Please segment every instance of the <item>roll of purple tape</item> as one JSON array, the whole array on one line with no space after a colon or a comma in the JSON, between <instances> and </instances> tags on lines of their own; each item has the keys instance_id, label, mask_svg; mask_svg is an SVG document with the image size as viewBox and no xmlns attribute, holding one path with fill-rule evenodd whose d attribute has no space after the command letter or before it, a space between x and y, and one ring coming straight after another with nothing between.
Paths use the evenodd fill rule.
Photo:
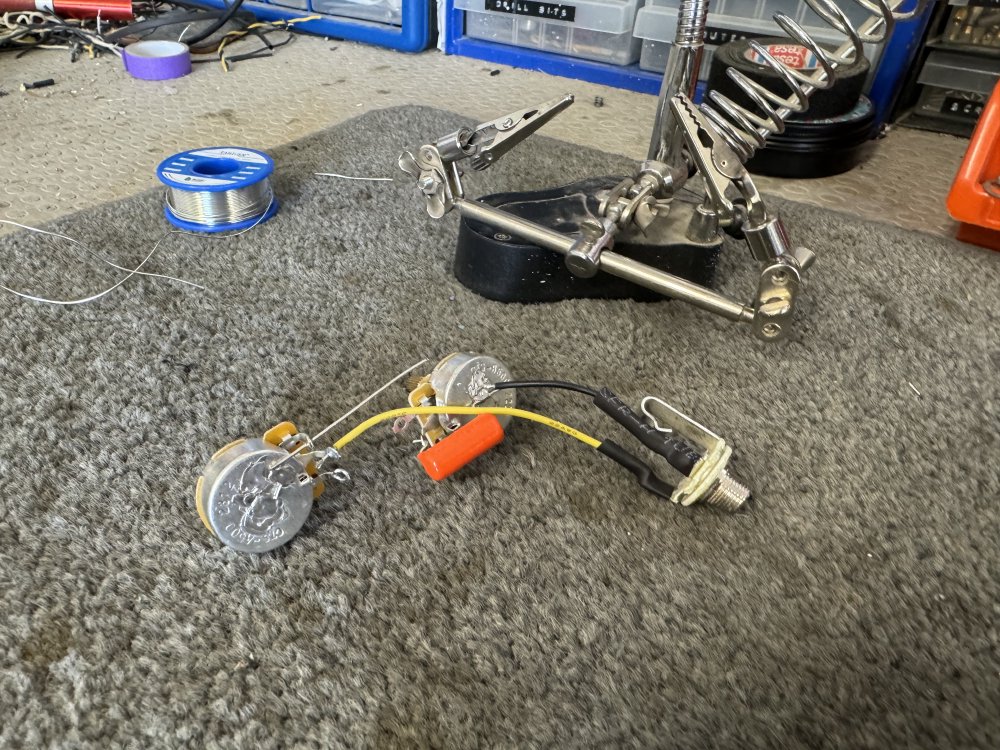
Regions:
<instances>
[{"instance_id":1,"label":"roll of purple tape","mask_svg":"<svg viewBox=\"0 0 1000 750\"><path fill-rule=\"evenodd\" d=\"M126 47L123 52L123 60L125 68L133 77L146 80L163 80L181 77L190 73L192 69L190 51L187 45L177 42L162 40L154 40L135 43Z\"/></svg>"}]
</instances>

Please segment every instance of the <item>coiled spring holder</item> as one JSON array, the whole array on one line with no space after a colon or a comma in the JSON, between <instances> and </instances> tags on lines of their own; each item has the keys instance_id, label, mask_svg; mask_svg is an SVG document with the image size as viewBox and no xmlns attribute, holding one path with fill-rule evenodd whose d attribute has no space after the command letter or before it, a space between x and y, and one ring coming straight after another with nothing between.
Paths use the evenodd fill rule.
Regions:
<instances>
[{"instance_id":1,"label":"coiled spring holder","mask_svg":"<svg viewBox=\"0 0 1000 750\"><path fill-rule=\"evenodd\" d=\"M864 44L881 44L888 38L897 22L907 20L922 13L929 0L919 0L913 10L906 12L895 11L903 3L884 0L851 0L874 14L866 23L855 29L842 9L832 0L805 0L806 4L829 25L847 37L847 41L832 53L824 49L797 23L785 13L774 13L773 20L792 40L810 50L816 58L819 68L809 75L787 65L770 54L764 46L754 41L748 41L764 63L781 77L791 91L790 96L782 97L735 69L728 69L727 74L762 111L763 116L736 103L731 99L714 91L708 93L709 104L702 104L700 108L744 162L752 158L757 149L764 146L769 135L783 132L785 120L790 114L806 112L812 91L830 88L836 80L836 67L848 65L864 55ZM685 5L699 6L705 0L693 0L681 5L683 14ZM694 18L700 9L688 10L688 18Z\"/></svg>"}]
</instances>

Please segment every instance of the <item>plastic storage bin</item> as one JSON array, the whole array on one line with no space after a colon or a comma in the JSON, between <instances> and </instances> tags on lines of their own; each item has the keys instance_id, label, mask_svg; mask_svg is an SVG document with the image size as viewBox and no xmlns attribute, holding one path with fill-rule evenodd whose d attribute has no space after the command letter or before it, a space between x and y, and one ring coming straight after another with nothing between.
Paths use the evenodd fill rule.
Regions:
<instances>
[{"instance_id":1,"label":"plastic storage bin","mask_svg":"<svg viewBox=\"0 0 1000 750\"><path fill-rule=\"evenodd\" d=\"M633 64L639 57L640 42L633 37L633 28L640 0L576 0L571 3L557 4L532 0L454 0L454 8L465 12L465 37L533 49L620 66Z\"/></svg>"},{"instance_id":2,"label":"plastic storage bin","mask_svg":"<svg viewBox=\"0 0 1000 750\"><path fill-rule=\"evenodd\" d=\"M432 34L432 0L311 0L274 0L270 2L248 0L243 7L254 12L258 19L268 21L285 20L315 14L321 15L318 19L296 24L295 29L303 32L378 45L408 52L422 51L430 45ZM228 7L230 0L200 0L208 5L221 8Z\"/></svg>"},{"instance_id":3,"label":"plastic storage bin","mask_svg":"<svg viewBox=\"0 0 1000 750\"><path fill-rule=\"evenodd\" d=\"M334 16L372 21L379 23L400 26L402 16L402 0L312 0L312 9L317 12ZM302 7L306 7L308 0L296 0L303 3ZM280 0L280 4L284 4L287 0Z\"/></svg>"},{"instance_id":4,"label":"plastic storage bin","mask_svg":"<svg viewBox=\"0 0 1000 750\"><path fill-rule=\"evenodd\" d=\"M940 46L950 46L960 49L1000 51L1000 9L994 6L981 5L964 5L952 8L946 25L941 34ZM951 0L951 5L959 5L955 0Z\"/></svg>"},{"instance_id":5,"label":"plastic storage bin","mask_svg":"<svg viewBox=\"0 0 1000 750\"><path fill-rule=\"evenodd\" d=\"M717 0L711 4L707 20L705 47L699 79L706 80L715 48L727 42L746 38L787 36L773 20L773 13L780 12L787 14L818 42L836 47L845 41L845 36L828 26L802 0ZM641 69L659 72L664 71L672 44L675 38L678 15L678 0L650 0L637 14L634 35L643 41L639 63ZM840 2L841 7L853 24L860 24L869 17L868 11L853 2ZM869 44L865 50L874 71L875 63L873 56L879 51Z\"/></svg>"},{"instance_id":6,"label":"plastic storage bin","mask_svg":"<svg viewBox=\"0 0 1000 750\"><path fill-rule=\"evenodd\" d=\"M1000 77L1000 59L989 57L981 57L942 51L934 51L929 55L918 77L918 82L922 87L913 115L925 121L926 126L955 134L967 136L971 134L989 96Z\"/></svg>"}]
</instances>

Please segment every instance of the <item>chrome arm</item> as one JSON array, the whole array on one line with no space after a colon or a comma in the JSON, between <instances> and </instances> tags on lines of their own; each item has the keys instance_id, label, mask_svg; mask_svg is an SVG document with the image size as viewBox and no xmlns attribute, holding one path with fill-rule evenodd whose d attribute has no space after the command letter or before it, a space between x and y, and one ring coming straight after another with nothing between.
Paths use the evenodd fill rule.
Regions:
<instances>
[{"instance_id":1,"label":"chrome arm","mask_svg":"<svg viewBox=\"0 0 1000 750\"><path fill-rule=\"evenodd\" d=\"M668 297L685 301L734 321L753 322L754 312L751 307L729 299L711 290L609 250L603 250L594 259L597 269L655 291ZM588 254L586 249L580 247L581 239L566 235L508 213L498 208L474 201L459 199L454 202L454 207L465 217L482 222L522 239L552 250L570 258L572 253ZM606 233L614 234L610 227ZM603 237L591 241L599 242Z\"/></svg>"}]
</instances>

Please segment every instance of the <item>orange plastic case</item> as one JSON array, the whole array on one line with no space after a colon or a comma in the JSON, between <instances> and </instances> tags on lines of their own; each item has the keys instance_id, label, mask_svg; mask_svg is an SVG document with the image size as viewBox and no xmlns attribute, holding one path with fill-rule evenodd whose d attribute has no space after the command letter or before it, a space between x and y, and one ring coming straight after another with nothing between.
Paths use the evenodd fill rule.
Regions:
<instances>
[{"instance_id":1,"label":"orange plastic case","mask_svg":"<svg viewBox=\"0 0 1000 750\"><path fill-rule=\"evenodd\" d=\"M957 235L958 240L983 246L1000 251L1000 82L997 83L978 122L967 151L953 184L946 203L950 215L961 223ZM990 194L983 185L991 183L996 196Z\"/></svg>"},{"instance_id":2,"label":"orange plastic case","mask_svg":"<svg viewBox=\"0 0 1000 750\"><path fill-rule=\"evenodd\" d=\"M418 458L428 475L437 482L450 476L476 458L499 444L504 439L504 430L498 418L492 414L481 414L429 448L419 453Z\"/></svg>"}]
</instances>

